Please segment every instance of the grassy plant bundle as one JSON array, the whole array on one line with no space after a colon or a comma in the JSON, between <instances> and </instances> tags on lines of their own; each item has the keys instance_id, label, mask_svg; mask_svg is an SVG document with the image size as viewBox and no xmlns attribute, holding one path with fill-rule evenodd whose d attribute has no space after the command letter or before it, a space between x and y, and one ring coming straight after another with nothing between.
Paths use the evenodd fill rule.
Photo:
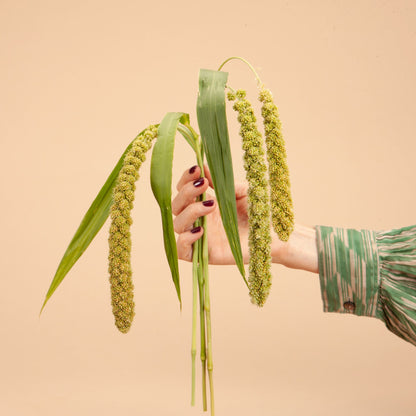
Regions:
<instances>
[{"instance_id":1,"label":"grassy plant bundle","mask_svg":"<svg viewBox=\"0 0 416 416\"><path fill-rule=\"evenodd\" d=\"M135 195L135 184L139 177L139 170L154 142L151 158L150 177L151 189L160 208L165 252L175 290L180 304L182 305L177 251L171 204L172 196L172 168L176 136L179 132L194 151L196 161L203 177L205 158L209 167L225 232L238 269L249 289L253 302L261 306L265 301L271 285L270 258L270 216L277 225L275 229L281 239L287 239L293 227L293 211L291 203L285 150L276 109L267 90L262 90L260 96L263 106L262 112L264 119L269 167L270 186L276 187L276 192L272 192L272 215L270 215L269 192L262 137L257 128L253 110L243 91L237 93L234 108L238 112L243 142L244 160L249 186L248 203L250 235L249 283L246 279L238 228L233 169L226 114L225 93L227 86L228 74L220 69L230 60L243 58L230 58L216 71L201 69L199 77L199 91L197 103L199 135L191 125L188 113L178 112L167 113L159 124L152 125L141 132L126 148L82 220L62 258L45 297L41 311L70 270L89 245L110 216L111 222L109 229L109 273L111 301L116 327L123 333L128 333L134 317L133 278L131 263L131 212ZM213 379L213 357L210 292L208 266L208 231L206 217L201 217L193 224L204 228L204 236L193 244L192 341L191 350L192 372L191 404L195 405L197 339L196 335L199 312L200 340L200 359L202 371L202 397L203 409L207 410L209 401L211 414L215 414ZM205 193L197 199L205 201Z\"/></svg>"}]
</instances>

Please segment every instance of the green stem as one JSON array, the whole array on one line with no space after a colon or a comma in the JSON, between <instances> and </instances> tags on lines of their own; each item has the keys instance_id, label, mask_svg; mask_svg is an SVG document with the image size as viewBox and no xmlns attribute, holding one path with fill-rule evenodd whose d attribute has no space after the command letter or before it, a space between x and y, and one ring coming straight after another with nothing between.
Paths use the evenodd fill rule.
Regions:
<instances>
[{"instance_id":1,"label":"green stem","mask_svg":"<svg viewBox=\"0 0 416 416\"><path fill-rule=\"evenodd\" d=\"M207 347L207 364L210 392L210 400L211 416L214 416L215 412L214 401L213 378L212 342L211 327L210 303L209 288L208 267L209 263L208 242L207 218L205 216L201 218L201 223L204 230L204 233L202 237L202 241L200 248L202 256L201 261L203 280L204 294L204 299L203 306L206 325ZM202 160L200 162L201 176L205 176ZM206 199L205 192L202 196L202 200ZM207 410L205 406L203 410Z\"/></svg>"},{"instance_id":2,"label":"green stem","mask_svg":"<svg viewBox=\"0 0 416 416\"><path fill-rule=\"evenodd\" d=\"M202 264L204 279L204 304L206 324L207 338L207 366L209 379L210 395L210 400L211 416L215 415L214 397L213 380L213 365L212 342L211 321L210 298L209 289L208 256L207 222L205 217L202 217L202 225L204 229L204 234L202 238L203 261Z\"/></svg>"},{"instance_id":3,"label":"green stem","mask_svg":"<svg viewBox=\"0 0 416 416\"><path fill-rule=\"evenodd\" d=\"M200 355L202 371L202 394L203 410L207 411L206 367L207 369L206 346L205 311L205 305L203 265L203 243L201 240L197 240L193 246L193 279L194 283L193 294L193 317L192 350L192 354L194 350L194 339L196 341L196 299L196 283L198 286L199 293L200 331ZM201 177L204 177L203 149L196 133L189 124L187 126L188 130L192 135L192 141L189 136L187 140L193 142L198 165L201 171ZM193 405L195 398L195 362L194 355L192 355L192 396L191 402ZM201 201L205 199L205 194L197 199ZM201 220L198 220L195 225L201 225Z\"/></svg>"},{"instance_id":4,"label":"green stem","mask_svg":"<svg viewBox=\"0 0 416 416\"><path fill-rule=\"evenodd\" d=\"M204 281L202 267L201 268L202 257L201 252L202 244L198 244L198 256L199 260L198 275L199 294L200 312L200 356L202 368L202 390L203 410L206 411L207 409L206 378L206 354L205 321L205 317L204 310L205 312L204 301Z\"/></svg>"},{"instance_id":5,"label":"green stem","mask_svg":"<svg viewBox=\"0 0 416 416\"><path fill-rule=\"evenodd\" d=\"M235 94L236 93L236 89L235 91L231 86L227 84L226 86L231 92Z\"/></svg>"},{"instance_id":6,"label":"green stem","mask_svg":"<svg viewBox=\"0 0 416 416\"><path fill-rule=\"evenodd\" d=\"M196 330L197 308L197 290L199 293L200 332L200 354L202 373L202 394L203 410L207 411L206 369L207 365L206 352L206 339L205 318L204 295L204 279L202 265L202 241L198 240L193 245L193 306L192 329L192 346L191 350L192 362L192 386L191 405L194 405L195 401L195 368L196 346ZM194 225L196 226L202 224L199 219ZM201 196L198 200L202 200Z\"/></svg>"},{"instance_id":7,"label":"green stem","mask_svg":"<svg viewBox=\"0 0 416 416\"><path fill-rule=\"evenodd\" d=\"M202 240L198 240L194 245L193 260L193 269L194 273L193 277L194 283L197 276L199 292L200 312L200 334L201 352L200 350L202 369L202 387L203 411L207 411L206 373L208 367L208 371L210 394L210 400L211 416L215 415L214 404L213 377L212 376L213 367L212 356L212 344L211 327L210 304L208 277L208 263L209 265L207 224L206 217L201 217L200 222L204 230ZM201 177L205 177L204 166L203 162L204 156L203 147L195 131L190 126L186 126L190 129L195 140L195 146L197 161L201 171ZM194 334L196 318L196 308L195 306L196 290L194 286L193 297L193 328L192 341L194 344ZM192 356L193 363L192 366L192 388L194 389L194 356ZM205 192L198 200L204 201L206 198ZM194 403L194 390L192 391L192 403ZM194 350L192 345L192 352Z\"/></svg>"},{"instance_id":8,"label":"green stem","mask_svg":"<svg viewBox=\"0 0 416 416\"><path fill-rule=\"evenodd\" d=\"M195 381L196 377L196 340L197 302L198 278L198 263L199 241L194 242L193 261L193 298L192 321L192 343L191 347L192 367L192 379L191 402L191 406L195 406L195 395L196 385Z\"/></svg>"},{"instance_id":9,"label":"green stem","mask_svg":"<svg viewBox=\"0 0 416 416\"><path fill-rule=\"evenodd\" d=\"M207 400L206 377L207 358L206 355L206 338L205 315L205 285L204 270L207 264L204 257L204 237L203 238L199 246L200 266L200 312L201 334L201 350L202 372L202 384L203 406L203 410L206 411L207 409ZM199 146L199 151L197 155L198 164L200 168L201 172L201 177L205 177L203 159L202 146ZM204 222L204 217L200 220L204 230L203 236L207 235ZM205 192L201 197L201 201L205 201Z\"/></svg>"},{"instance_id":10,"label":"green stem","mask_svg":"<svg viewBox=\"0 0 416 416\"><path fill-rule=\"evenodd\" d=\"M234 56L227 59L221 64L218 70L218 71L222 71L221 70L226 63L232 60L239 60L247 64L250 69L254 74L259 85L262 85L262 82L259 76L254 68L248 61L243 58Z\"/></svg>"}]
</instances>

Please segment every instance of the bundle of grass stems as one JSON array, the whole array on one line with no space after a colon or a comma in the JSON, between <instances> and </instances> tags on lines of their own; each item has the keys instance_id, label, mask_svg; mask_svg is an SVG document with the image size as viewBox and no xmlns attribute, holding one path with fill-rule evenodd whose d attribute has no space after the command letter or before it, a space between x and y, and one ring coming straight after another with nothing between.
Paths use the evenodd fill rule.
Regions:
<instances>
[{"instance_id":1,"label":"bundle of grass stems","mask_svg":"<svg viewBox=\"0 0 416 416\"><path fill-rule=\"evenodd\" d=\"M200 137L192 127L187 113L167 113L160 124L151 125L140 133L128 146L82 220L61 261L44 300L41 311L69 271L110 216L111 222L109 233L109 267L112 307L116 326L123 333L129 332L134 316L133 286L131 263L131 212L135 195L135 183L139 177L139 170L154 142L151 160L151 188L160 207L165 251L180 304L181 300L178 260L171 208L172 166L175 137L178 131L192 148L203 178L205 158L208 164L224 228L237 266L248 288L251 301L258 306L263 306L269 294L272 280L271 269L271 226L282 241L287 241L293 229L294 220L286 153L278 112L270 91L265 88L253 67L244 58L232 57L222 63L218 71L200 70L197 112ZM202 371L202 404L204 411L208 409L208 387L211 416L215 414L213 379L213 358L209 280L208 231L206 217L200 217L193 226L204 228L203 236L193 244L192 337L191 345L192 373L191 405L195 405L198 312L199 312L200 356ZM234 181L226 114L225 92L228 88L228 99L234 102L233 108L238 114L248 189L249 253L249 274L246 280L237 221ZM235 90L227 84L228 74L222 71L223 66L231 60L241 60L256 74L265 134L265 143L258 129L252 105L247 99L245 90ZM197 199L205 201L205 193Z\"/></svg>"}]
</instances>

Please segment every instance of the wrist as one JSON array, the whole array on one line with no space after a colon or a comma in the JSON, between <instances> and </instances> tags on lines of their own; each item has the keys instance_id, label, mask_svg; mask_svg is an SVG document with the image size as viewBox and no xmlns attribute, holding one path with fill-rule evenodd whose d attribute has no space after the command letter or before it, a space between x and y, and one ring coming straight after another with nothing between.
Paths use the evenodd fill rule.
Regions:
<instances>
[{"instance_id":1,"label":"wrist","mask_svg":"<svg viewBox=\"0 0 416 416\"><path fill-rule=\"evenodd\" d=\"M278 263L290 268L297 269L318 273L318 256L316 244L316 232L314 228L296 224L293 232L287 242L282 242L273 231L272 248L272 263Z\"/></svg>"}]
</instances>

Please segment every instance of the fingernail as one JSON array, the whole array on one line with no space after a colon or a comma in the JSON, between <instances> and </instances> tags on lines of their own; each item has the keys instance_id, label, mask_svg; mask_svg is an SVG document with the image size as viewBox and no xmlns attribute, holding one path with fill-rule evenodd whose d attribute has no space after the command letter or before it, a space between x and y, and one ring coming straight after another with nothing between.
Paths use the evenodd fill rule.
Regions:
<instances>
[{"instance_id":1,"label":"fingernail","mask_svg":"<svg viewBox=\"0 0 416 416\"><path fill-rule=\"evenodd\" d=\"M200 232L201 228L201 226L198 226L196 227L192 229L191 228L191 233L195 234L196 233Z\"/></svg>"},{"instance_id":2,"label":"fingernail","mask_svg":"<svg viewBox=\"0 0 416 416\"><path fill-rule=\"evenodd\" d=\"M195 171L197 167L197 165L192 166L189 170L189 174L193 174Z\"/></svg>"},{"instance_id":3,"label":"fingernail","mask_svg":"<svg viewBox=\"0 0 416 416\"><path fill-rule=\"evenodd\" d=\"M204 183L204 178L200 178L196 180L193 183L194 186L197 187L202 186Z\"/></svg>"},{"instance_id":4,"label":"fingernail","mask_svg":"<svg viewBox=\"0 0 416 416\"><path fill-rule=\"evenodd\" d=\"M214 200L205 200L207 201L203 201L202 204L207 207L210 207L214 205Z\"/></svg>"}]
</instances>

